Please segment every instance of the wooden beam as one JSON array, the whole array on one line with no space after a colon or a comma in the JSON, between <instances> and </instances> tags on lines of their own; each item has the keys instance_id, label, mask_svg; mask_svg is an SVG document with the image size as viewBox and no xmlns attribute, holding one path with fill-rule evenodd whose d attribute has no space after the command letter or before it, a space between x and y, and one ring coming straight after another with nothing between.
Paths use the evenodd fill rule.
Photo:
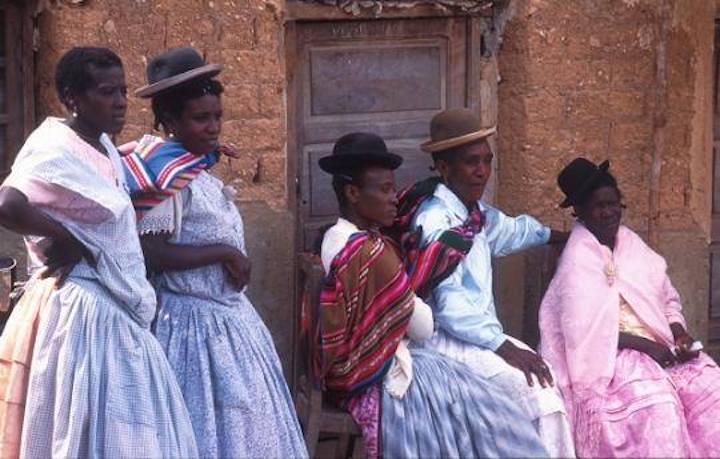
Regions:
<instances>
[{"instance_id":1,"label":"wooden beam","mask_svg":"<svg viewBox=\"0 0 720 459\"><path fill-rule=\"evenodd\" d=\"M14 1L5 3L5 14L3 28L5 37L5 52L6 65L4 69L5 75L5 115L7 119L5 126L5 145L4 152L0 165L1 169L8 169L24 138L23 119L23 88L22 61L23 47L11 44L22 44L23 14L23 5Z\"/></svg>"},{"instance_id":2,"label":"wooden beam","mask_svg":"<svg viewBox=\"0 0 720 459\"><path fill-rule=\"evenodd\" d=\"M338 6L296 1L286 1L286 19L288 21L327 21L350 20L389 19L411 18L471 16L471 14L465 13L439 5L421 4L404 7L384 7L381 13L377 14L370 8L361 8L357 15L346 12ZM481 12L472 14L473 16L492 16L494 8L490 7Z\"/></svg>"},{"instance_id":3,"label":"wooden beam","mask_svg":"<svg viewBox=\"0 0 720 459\"><path fill-rule=\"evenodd\" d=\"M23 108L23 132L26 138L35 127L35 101L34 84L35 80L34 55L34 13L36 10L37 0L26 0L24 3L24 9L22 17L22 80L23 86L22 90Z\"/></svg>"}]
</instances>

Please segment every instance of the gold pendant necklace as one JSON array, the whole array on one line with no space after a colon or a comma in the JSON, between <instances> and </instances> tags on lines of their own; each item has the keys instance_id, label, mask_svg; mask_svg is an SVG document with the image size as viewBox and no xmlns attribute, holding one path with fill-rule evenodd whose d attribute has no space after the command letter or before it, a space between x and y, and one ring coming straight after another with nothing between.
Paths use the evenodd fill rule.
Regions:
<instances>
[{"instance_id":1,"label":"gold pendant necklace","mask_svg":"<svg viewBox=\"0 0 720 459\"><path fill-rule=\"evenodd\" d=\"M612 286L614 283L617 276L617 272L616 267L611 258L607 263L605 267L604 271L608 285Z\"/></svg>"},{"instance_id":2,"label":"gold pendant necklace","mask_svg":"<svg viewBox=\"0 0 720 459\"><path fill-rule=\"evenodd\" d=\"M603 257L605 261L604 273L609 286L613 285L617 277L618 272L617 267L614 261L613 251L607 247L601 244L601 249L603 253Z\"/></svg>"}]
</instances>

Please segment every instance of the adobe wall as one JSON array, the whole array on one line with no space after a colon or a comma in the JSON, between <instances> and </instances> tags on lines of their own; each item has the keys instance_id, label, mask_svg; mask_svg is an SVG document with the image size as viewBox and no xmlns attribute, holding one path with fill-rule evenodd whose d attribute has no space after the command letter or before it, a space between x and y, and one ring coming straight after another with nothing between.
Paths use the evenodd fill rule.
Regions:
<instances>
[{"instance_id":1,"label":"adobe wall","mask_svg":"<svg viewBox=\"0 0 720 459\"><path fill-rule=\"evenodd\" d=\"M216 0L194 1L150 0L88 0L49 2L39 17L39 37L36 91L39 121L48 114L60 115L64 113L55 95L52 71L57 60L70 47L84 44L111 47L124 60L127 84L131 91L144 84L146 63L150 57L169 47L194 46L211 62L224 64L225 68L219 78L225 84L223 138L240 150L243 158L236 160L224 159L218 169L222 177L238 189L238 203L245 222L247 244L253 267L249 296L271 330L287 372L290 367L292 324L292 266L294 215L287 207L286 167L285 84L282 14L282 2L278 0ZM117 141L121 143L151 131L152 117L149 102L131 96L129 100L128 121Z\"/></svg>"},{"instance_id":2,"label":"adobe wall","mask_svg":"<svg viewBox=\"0 0 720 459\"><path fill-rule=\"evenodd\" d=\"M642 235L667 258L671 277L683 297L685 312L694 334L705 336L708 305L709 271L708 245L710 230L712 156L712 56L716 2L703 0L606 0L602 1L516 0L514 15L508 24L498 59L501 79L499 86L499 204L512 213L528 212L559 229L569 229L573 218L556 207L563 198L555 182L559 170L576 156L585 156L597 162L609 158L628 205L624 222Z\"/></svg>"}]
</instances>

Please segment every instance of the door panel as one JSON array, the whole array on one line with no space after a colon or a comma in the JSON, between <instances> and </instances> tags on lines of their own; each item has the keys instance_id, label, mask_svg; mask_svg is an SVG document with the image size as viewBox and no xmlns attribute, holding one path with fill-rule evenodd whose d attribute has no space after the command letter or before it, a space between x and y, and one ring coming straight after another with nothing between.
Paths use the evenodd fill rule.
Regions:
<instances>
[{"instance_id":1,"label":"door panel","mask_svg":"<svg viewBox=\"0 0 720 459\"><path fill-rule=\"evenodd\" d=\"M332 47L311 49L310 55L311 87L310 116L343 115L432 110L443 106L444 93L441 69L446 60L443 47L434 40L426 43L406 44L375 44L359 49L355 47Z\"/></svg>"},{"instance_id":2,"label":"door panel","mask_svg":"<svg viewBox=\"0 0 720 459\"><path fill-rule=\"evenodd\" d=\"M319 169L316 159L331 153L334 142L342 135L359 131L374 132L384 138L390 150L404 157L405 161L396 174L399 186L403 187L429 174L430 156L420 151L419 144L427 138L430 118L437 112L446 108L466 106L468 17L419 19L356 21L298 24L298 87L302 88L296 99L299 209L301 250L310 250L321 227L337 219L337 204L332 189L330 176Z\"/></svg>"}]
</instances>

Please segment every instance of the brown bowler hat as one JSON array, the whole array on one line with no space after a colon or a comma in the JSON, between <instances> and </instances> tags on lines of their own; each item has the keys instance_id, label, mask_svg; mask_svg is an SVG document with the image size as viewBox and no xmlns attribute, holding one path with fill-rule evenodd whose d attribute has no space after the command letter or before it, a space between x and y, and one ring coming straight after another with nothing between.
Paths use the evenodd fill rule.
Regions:
<instances>
[{"instance_id":1,"label":"brown bowler hat","mask_svg":"<svg viewBox=\"0 0 720 459\"><path fill-rule=\"evenodd\" d=\"M148 84L136 90L135 95L139 97L149 98L189 81L201 78L211 78L219 74L224 66L217 64L207 64L195 49L188 47L171 49L153 58L148 65L146 69Z\"/></svg>"},{"instance_id":2,"label":"brown bowler hat","mask_svg":"<svg viewBox=\"0 0 720 459\"><path fill-rule=\"evenodd\" d=\"M432 119L430 125L430 139L420 145L421 149L426 152L436 152L441 151L462 145L481 139L488 137L496 132L496 127L486 128L481 128L480 121L470 110L463 108L458 109L449 109L435 115Z\"/></svg>"}]
</instances>

